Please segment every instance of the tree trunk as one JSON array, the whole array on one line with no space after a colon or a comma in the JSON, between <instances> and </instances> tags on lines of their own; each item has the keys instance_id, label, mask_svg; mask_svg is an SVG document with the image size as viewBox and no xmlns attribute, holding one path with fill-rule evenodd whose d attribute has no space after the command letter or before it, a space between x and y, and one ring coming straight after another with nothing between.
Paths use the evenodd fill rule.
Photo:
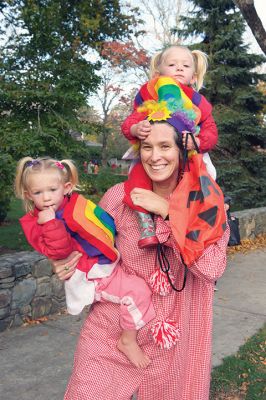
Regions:
<instances>
[{"instance_id":1,"label":"tree trunk","mask_svg":"<svg viewBox=\"0 0 266 400\"><path fill-rule=\"evenodd\" d=\"M103 126L102 141L102 165L105 166L107 165L107 146L108 134L109 132L107 127Z\"/></svg>"},{"instance_id":2,"label":"tree trunk","mask_svg":"<svg viewBox=\"0 0 266 400\"><path fill-rule=\"evenodd\" d=\"M266 54L266 33L262 23L258 15L254 5L254 0L235 0L235 3L240 10L243 16L250 28L254 36L262 51Z\"/></svg>"}]
</instances>

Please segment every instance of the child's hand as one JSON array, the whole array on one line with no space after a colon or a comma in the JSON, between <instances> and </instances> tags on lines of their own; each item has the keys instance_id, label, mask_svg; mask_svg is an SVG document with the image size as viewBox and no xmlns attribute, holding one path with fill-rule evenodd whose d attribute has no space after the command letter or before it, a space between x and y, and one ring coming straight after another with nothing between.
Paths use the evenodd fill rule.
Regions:
<instances>
[{"instance_id":1,"label":"child's hand","mask_svg":"<svg viewBox=\"0 0 266 400\"><path fill-rule=\"evenodd\" d=\"M143 140L147 138L151 131L151 125L149 121L147 120L143 120L132 126L131 130L131 134L141 140Z\"/></svg>"},{"instance_id":2,"label":"child's hand","mask_svg":"<svg viewBox=\"0 0 266 400\"><path fill-rule=\"evenodd\" d=\"M38 221L37 219L38 224L43 224L53 219L55 219L55 212L53 208L51 207L48 208L43 210L39 212L38 217Z\"/></svg>"},{"instance_id":3,"label":"child's hand","mask_svg":"<svg viewBox=\"0 0 266 400\"><path fill-rule=\"evenodd\" d=\"M188 137L187 146L187 150L194 150L195 148L193 141L190 135ZM183 145L185 148L186 136L187 131L183 131L182 134L182 139ZM195 136L195 140L199 148L200 144L200 139L196 137Z\"/></svg>"}]
</instances>

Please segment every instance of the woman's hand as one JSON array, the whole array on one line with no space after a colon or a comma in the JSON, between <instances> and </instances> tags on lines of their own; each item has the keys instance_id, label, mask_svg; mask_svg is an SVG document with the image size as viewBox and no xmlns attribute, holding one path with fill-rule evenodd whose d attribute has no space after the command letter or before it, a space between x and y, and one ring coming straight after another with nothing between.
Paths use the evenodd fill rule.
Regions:
<instances>
[{"instance_id":1,"label":"woman's hand","mask_svg":"<svg viewBox=\"0 0 266 400\"><path fill-rule=\"evenodd\" d=\"M66 259L58 260L50 260L53 270L53 272L57 274L58 278L61 280L65 280L70 278L73 274L75 270L77 264L82 254L76 251L73 251Z\"/></svg>"},{"instance_id":2,"label":"woman's hand","mask_svg":"<svg viewBox=\"0 0 266 400\"><path fill-rule=\"evenodd\" d=\"M139 206L143 208L149 212L159 215L161 215L164 220L167 216L169 212L169 201L164 198L149 190L144 189L140 188L134 188L131 192L130 194L133 204Z\"/></svg>"}]
</instances>

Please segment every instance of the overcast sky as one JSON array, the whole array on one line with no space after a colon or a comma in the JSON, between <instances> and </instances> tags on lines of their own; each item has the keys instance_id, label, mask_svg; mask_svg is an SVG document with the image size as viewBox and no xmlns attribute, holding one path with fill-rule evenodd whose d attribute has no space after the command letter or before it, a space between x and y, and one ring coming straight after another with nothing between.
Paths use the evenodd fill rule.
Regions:
<instances>
[{"instance_id":1,"label":"overcast sky","mask_svg":"<svg viewBox=\"0 0 266 400\"><path fill-rule=\"evenodd\" d=\"M257 13L261 20L265 29L266 29L266 1L264 0L254 0L254 2ZM247 37L248 39L251 43L251 47L252 51L257 52L263 54L262 50L261 50L256 41L252 33L248 27L247 30Z\"/></svg>"},{"instance_id":2,"label":"overcast sky","mask_svg":"<svg viewBox=\"0 0 266 400\"><path fill-rule=\"evenodd\" d=\"M145 22L147 30L153 31L153 20L143 4L142 0L132 0L129 5L138 7L143 10L143 14L141 16ZM260 18L265 28L266 28L266 0L254 0L255 7ZM153 34L147 36L143 38L144 42L142 42L145 48L149 48L152 53L158 50L157 46L161 47L160 46L160 42L157 43ZM262 52L255 39L250 29L247 27L247 32L244 38L251 45L250 50L251 52L262 53ZM191 3L185 1L187 0L182 0L181 14L186 15L189 8L191 8ZM172 18L172 21L170 15L168 23L175 25ZM177 0L172 0L173 6L174 8ZM171 0L165 2L171 6ZM124 0L126 4L128 0ZM151 4L153 3L151 0Z\"/></svg>"}]
</instances>

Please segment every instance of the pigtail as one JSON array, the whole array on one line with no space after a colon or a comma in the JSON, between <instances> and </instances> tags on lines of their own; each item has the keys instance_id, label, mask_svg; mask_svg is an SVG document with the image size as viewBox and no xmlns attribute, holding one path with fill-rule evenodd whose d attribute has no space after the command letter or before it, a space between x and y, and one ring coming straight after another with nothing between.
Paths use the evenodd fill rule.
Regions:
<instances>
[{"instance_id":1,"label":"pigtail","mask_svg":"<svg viewBox=\"0 0 266 400\"><path fill-rule=\"evenodd\" d=\"M159 69L159 65L160 65L163 52L162 51L157 53L152 57L150 64L150 71L149 76L150 74L150 79L152 79L160 75Z\"/></svg>"},{"instance_id":2,"label":"pigtail","mask_svg":"<svg viewBox=\"0 0 266 400\"><path fill-rule=\"evenodd\" d=\"M72 183L73 187L72 186L72 191L78 189L79 185L78 171L76 166L75 165L72 160L66 159L62 160L60 162L65 168L67 172L67 176L66 181L68 181Z\"/></svg>"},{"instance_id":3,"label":"pigtail","mask_svg":"<svg viewBox=\"0 0 266 400\"><path fill-rule=\"evenodd\" d=\"M19 161L16 169L16 173L14 185L14 189L16 197L20 199L25 203L26 200L25 195L26 188L25 181L25 176L24 176L27 163L33 161L34 159L30 157L24 157Z\"/></svg>"},{"instance_id":4,"label":"pigtail","mask_svg":"<svg viewBox=\"0 0 266 400\"><path fill-rule=\"evenodd\" d=\"M203 83L204 77L207 71L208 65L208 58L207 54L199 50L192 50L192 54L194 61L195 66L196 82L196 89L199 91L203 85Z\"/></svg>"}]
</instances>

